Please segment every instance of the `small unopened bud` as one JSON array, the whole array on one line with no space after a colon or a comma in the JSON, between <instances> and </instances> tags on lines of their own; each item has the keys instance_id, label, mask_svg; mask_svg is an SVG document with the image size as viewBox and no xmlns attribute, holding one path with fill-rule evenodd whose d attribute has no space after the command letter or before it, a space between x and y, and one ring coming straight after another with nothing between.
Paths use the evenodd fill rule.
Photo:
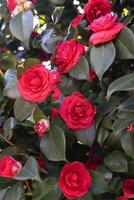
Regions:
<instances>
[{"instance_id":1,"label":"small unopened bud","mask_svg":"<svg viewBox=\"0 0 134 200\"><path fill-rule=\"evenodd\" d=\"M35 123L34 128L36 132L37 132L40 137L44 136L45 133L47 133L45 132L49 130L50 123L48 119L43 119L39 120L39 121Z\"/></svg>"},{"instance_id":2,"label":"small unopened bud","mask_svg":"<svg viewBox=\"0 0 134 200\"><path fill-rule=\"evenodd\" d=\"M24 3L24 9L31 9L33 7L33 3L30 1L28 1Z\"/></svg>"}]
</instances>

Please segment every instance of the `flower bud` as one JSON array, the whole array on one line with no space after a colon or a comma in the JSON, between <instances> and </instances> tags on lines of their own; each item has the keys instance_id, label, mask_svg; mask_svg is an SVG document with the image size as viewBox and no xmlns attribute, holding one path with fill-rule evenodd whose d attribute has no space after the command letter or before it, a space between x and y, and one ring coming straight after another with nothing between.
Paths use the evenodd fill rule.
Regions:
<instances>
[{"instance_id":1,"label":"flower bud","mask_svg":"<svg viewBox=\"0 0 134 200\"><path fill-rule=\"evenodd\" d=\"M34 128L36 132L37 132L40 137L43 137L47 130L48 132L50 124L49 120L45 119L41 119L41 120L35 123Z\"/></svg>"},{"instance_id":2,"label":"flower bud","mask_svg":"<svg viewBox=\"0 0 134 200\"><path fill-rule=\"evenodd\" d=\"M28 1L24 3L24 9L31 9L33 7L33 3L30 1Z\"/></svg>"},{"instance_id":3,"label":"flower bud","mask_svg":"<svg viewBox=\"0 0 134 200\"><path fill-rule=\"evenodd\" d=\"M13 158L9 156L4 156L0 161L0 176L5 177L6 177L10 178L16 176L20 171L22 167L21 163L17 161Z\"/></svg>"},{"instance_id":4,"label":"flower bud","mask_svg":"<svg viewBox=\"0 0 134 200\"><path fill-rule=\"evenodd\" d=\"M19 13L23 11L24 10L23 6L16 6L18 7L18 11Z\"/></svg>"}]
</instances>

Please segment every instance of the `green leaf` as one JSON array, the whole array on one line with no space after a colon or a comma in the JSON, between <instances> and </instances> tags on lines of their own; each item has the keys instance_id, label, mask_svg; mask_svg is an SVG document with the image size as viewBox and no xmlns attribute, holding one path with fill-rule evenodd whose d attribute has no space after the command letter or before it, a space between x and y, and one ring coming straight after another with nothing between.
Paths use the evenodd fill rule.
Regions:
<instances>
[{"instance_id":1,"label":"green leaf","mask_svg":"<svg viewBox=\"0 0 134 200\"><path fill-rule=\"evenodd\" d=\"M131 31L132 30L126 27L124 27L118 36L115 42L115 45L117 54L117 58L120 59L134 59L134 33Z\"/></svg>"},{"instance_id":2,"label":"green leaf","mask_svg":"<svg viewBox=\"0 0 134 200\"><path fill-rule=\"evenodd\" d=\"M22 185L18 183L16 184L10 188L7 192L6 196L4 200L22 200L23 197L23 200L24 200L23 196L24 194L24 190Z\"/></svg>"},{"instance_id":3,"label":"green leaf","mask_svg":"<svg viewBox=\"0 0 134 200\"><path fill-rule=\"evenodd\" d=\"M0 198L1 200L5 200L5 197L8 189L2 189L4 190L0 189Z\"/></svg>"},{"instance_id":4,"label":"green leaf","mask_svg":"<svg viewBox=\"0 0 134 200\"><path fill-rule=\"evenodd\" d=\"M34 188L36 188L33 194L33 200L59 200L60 195L61 197L61 192L58 186L58 180L56 178L53 178L49 179L45 179L44 181L36 183L36 187Z\"/></svg>"},{"instance_id":5,"label":"green leaf","mask_svg":"<svg viewBox=\"0 0 134 200\"><path fill-rule=\"evenodd\" d=\"M33 22L34 18L33 14L31 10L26 10L28 11L24 11L20 13L16 16L11 19L10 24L10 30L13 36L14 36L22 42L23 42L26 48L29 48L29 39L31 34L33 30Z\"/></svg>"},{"instance_id":6,"label":"green leaf","mask_svg":"<svg viewBox=\"0 0 134 200\"><path fill-rule=\"evenodd\" d=\"M19 174L15 177L13 177L17 180L22 180L33 179L39 181L40 181L40 178L38 170L38 164L36 160L32 157L29 157L26 163L22 169L21 170Z\"/></svg>"},{"instance_id":7,"label":"green leaf","mask_svg":"<svg viewBox=\"0 0 134 200\"><path fill-rule=\"evenodd\" d=\"M123 134L121 138L121 145L126 154L130 156L130 157L134 159L134 134L131 132L127 132Z\"/></svg>"},{"instance_id":8,"label":"green leaf","mask_svg":"<svg viewBox=\"0 0 134 200\"><path fill-rule=\"evenodd\" d=\"M115 54L116 54L115 48L112 42L107 43L102 45L97 46L93 46L91 49L90 56L90 60L92 68L93 68L97 75L99 79L100 80L101 80L104 73L106 72L113 62L115 58Z\"/></svg>"},{"instance_id":9,"label":"green leaf","mask_svg":"<svg viewBox=\"0 0 134 200\"><path fill-rule=\"evenodd\" d=\"M9 69L11 70L7 70L7 72L6 72L4 77L6 85L5 83L5 87L3 91L4 96L5 96L12 99L17 99L20 95L17 85L17 83L16 70L14 69Z\"/></svg>"},{"instance_id":10,"label":"green leaf","mask_svg":"<svg viewBox=\"0 0 134 200\"><path fill-rule=\"evenodd\" d=\"M16 125L16 120L12 117L10 117L10 118L6 120L3 126L4 134L5 138L9 139L9 141L12 137L13 133L13 129Z\"/></svg>"},{"instance_id":11,"label":"green leaf","mask_svg":"<svg viewBox=\"0 0 134 200\"><path fill-rule=\"evenodd\" d=\"M45 134L43 138L41 140L40 146L41 150L48 160L57 161L66 160L65 155L66 145L65 136L63 131L59 126L55 125L54 124L51 128L50 126L49 134Z\"/></svg>"},{"instance_id":12,"label":"green leaf","mask_svg":"<svg viewBox=\"0 0 134 200\"><path fill-rule=\"evenodd\" d=\"M78 80L88 80L88 81L90 80L89 75L89 65L85 57L83 56L82 55L78 63L74 66L73 67L69 72L70 76L75 79Z\"/></svg>"},{"instance_id":13,"label":"green leaf","mask_svg":"<svg viewBox=\"0 0 134 200\"><path fill-rule=\"evenodd\" d=\"M93 200L91 193L92 192L88 192L87 194L82 197L76 199L79 200Z\"/></svg>"},{"instance_id":14,"label":"green leaf","mask_svg":"<svg viewBox=\"0 0 134 200\"><path fill-rule=\"evenodd\" d=\"M4 189L7 188L12 185L16 183L16 181L12 179L1 177L0 178L0 189Z\"/></svg>"},{"instance_id":15,"label":"green leaf","mask_svg":"<svg viewBox=\"0 0 134 200\"><path fill-rule=\"evenodd\" d=\"M63 6L58 6L57 8L56 6L52 14L52 19L55 25L56 24L60 21L60 20L65 7Z\"/></svg>"},{"instance_id":16,"label":"green leaf","mask_svg":"<svg viewBox=\"0 0 134 200\"><path fill-rule=\"evenodd\" d=\"M25 70L32 65L39 64L40 63L39 59L35 58L29 58L25 60L24 65L24 70Z\"/></svg>"},{"instance_id":17,"label":"green leaf","mask_svg":"<svg viewBox=\"0 0 134 200\"><path fill-rule=\"evenodd\" d=\"M82 143L90 146L90 148L93 144L96 137L96 130L95 125L93 125L87 129L82 130L78 131L75 131L75 135L78 140Z\"/></svg>"},{"instance_id":18,"label":"green leaf","mask_svg":"<svg viewBox=\"0 0 134 200\"><path fill-rule=\"evenodd\" d=\"M37 104L32 103L28 101L27 101L21 97L17 99L14 105L14 114L17 119L21 121L25 120L26 118L30 116L32 112L36 105Z\"/></svg>"},{"instance_id":19,"label":"green leaf","mask_svg":"<svg viewBox=\"0 0 134 200\"><path fill-rule=\"evenodd\" d=\"M33 117L35 121L39 121L40 119L44 118L48 119L47 118L41 109L37 106L36 106L33 112Z\"/></svg>"},{"instance_id":20,"label":"green leaf","mask_svg":"<svg viewBox=\"0 0 134 200\"><path fill-rule=\"evenodd\" d=\"M126 119L117 119L113 124L113 128L114 132L116 135L122 132L122 130L126 129L127 125L128 125L134 121L134 116L131 117Z\"/></svg>"},{"instance_id":21,"label":"green leaf","mask_svg":"<svg viewBox=\"0 0 134 200\"><path fill-rule=\"evenodd\" d=\"M131 97L120 103L119 110L124 111L134 112L134 96Z\"/></svg>"},{"instance_id":22,"label":"green leaf","mask_svg":"<svg viewBox=\"0 0 134 200\"><path fill-rule=\"evenodd\" d=\"M117 150L114 151L106 157L105 156L104 162L106 166L110 169L115 172L123 173L128 171L128 167L127 160L123 153L119 151L115 151Z\"/></svg>"},{"instance_id":23,"label":"green leaf","mask_svg":"<svg viewBox=\"0 0 134 200\"><path fill-rule=\"evenodd\" d=\"M107 183L104 178L104 177L100 172L96 171L91 171L92 181L93 183L91 189L92 193L95 195L101 194L109 192L110 189L109 188Z\"/></svg>"},{"instance_id":24,"label":"green leaf","mask_svg":"<svg viewBox=\"0 0 134 200\"><path fill-rule=\"evenodd\" d=\"M98 131L98 136L97 140L100 146L103 147L104 144L106 140L109 135L110 132L104 128L102 126Z\"/></svg>"},{"instance_id":25,"label":"green leaf","mask_svg":"<svg viewBox=\"0 0 134 200\"><path fill-rule=\"evenodd\" d=\"M128 74L119 78L120 79L117 79L113 82L112 82L108 88L107 95L108 100L112 94L117 91L127 91L134 90L134 73L130 73L132 74Z\"/></svg>"},{"instance_id":26,"label":"green leaf","mask_svg":"<svg viewBox=\"0 0 134 200\"><path fill-rule=\"evenodd\" d=\"M2 56L4 57L0 58L0 69L1 67L4 71L5 70L16 67L17 62L15 57L12 55L5 55L7 56Z\"/></svg>"}]
</instances>

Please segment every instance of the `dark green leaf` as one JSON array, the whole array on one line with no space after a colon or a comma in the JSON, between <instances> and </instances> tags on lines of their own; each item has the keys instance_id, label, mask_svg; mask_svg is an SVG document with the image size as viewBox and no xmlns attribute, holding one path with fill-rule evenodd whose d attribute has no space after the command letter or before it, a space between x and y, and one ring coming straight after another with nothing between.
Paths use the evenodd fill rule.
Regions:
<instances>
[{"instance_id":1,"label":"dark green leaf","mask_svg":"<svg viewBox=\"0 0 134 200\"><path fill-rule=\"evenodd\" d=\"M129 98L124 101L120 104L119 108L121 111L125 111L134 112L134 96L133 96Z\"/></svg>"},{"instance_id":2,"label":"dark green leaf","mask_svg":"<svg viewBox=\"0 0 134 200\"><path fill-rule=\"evenodd\" d=\"M31 34L33 30L33 22L34 18L33 14L31 10L26 10L28 11L24 11L20 13L16 16L11 19L10 24L10 30L13 36L14 36L22 42L23 42L26 48L29 48L29 39Z\"/></svg>"},{"instance_id":3,"label":"dark green leaf","mask_svg":"<svg viewBox=\"0 0 134 200\"><path fill-rule=\"evenodd\" d=\"M27 101L21 97L17 99L14 105L14 113L16 118L21 121L25 120L26 118L30 116L32 112L36 105L37 104L32 103L28 101Z\"/></svg>"},{"instance_id":4,"label":"dark green leaf","mask_svg":"<svg viewBox=\"0 0 134 200\"><path fill-rule=\"evenodd\" d=\"M0 189L4 189L16 183L16 181L12 179L1 177L0 178Z\"/></svg>"},{"instance_id":5,"label":"dark green leaf","mask_svg":"<svg viewBox=\"0 0 134 200\"><path fill-rule=\"evenodd\" d=\"M16 184L9 189L4 200L22 200L23 197L23 200L24 200L23 196L24 194L24 190L22 185L18 183Z\"/></svg>"},{"instance_id":6,"label":"dark green leaf","mask_svg":"<svg viewBox=\"0 0 134 200\"><path fill-rule=\"evenodd\" d=\"M36 160L32 157L29 157L26 163L23 168L22 168L20 172L15 178L16 180L20 180L33 179L39 181L40 181L40 178L38 170L38 164Z\"/></svg>"},{"instance_id":7,"label":"dark green leaf","mask_svg":"<svg viewBox=\"0 0 134 200\"><path fill-rule=\"evenodd\" d=\"M107 183L104 178L104 177L100 172L96 171L92 171L91 173L93 184L91 188L92 193L95 195L102 194L108 192L109 192L110 189L109 188Z\"/></svg>"},{"instance_id":8,"label":"dark green leaf","mask_svg":"<svg viewBox=\"0 0 134 200\"><path fill-rule=\"evenodd\" d=\"M44 181L36 183L36 188L33 194L33 200L58 200L61 194L61 190L60 192L58 185L58 180L56 178L53 178L49 179L45 179Z\"/></svg>"},{"instance_id":9,"label":"dark green leaf","mask_svg":"<svg viewBox=\"0 0 134 200\"><path fill-rule=\"evenodd\" d=\"M65 155L66 145L65 136L63 131L59 126L55 125L54 125L50 128L49 133L50 134L45 134L43 138L42 137L40 146L41 150L48 160L56 161L65 160L66 160Z\"/></svg>"},{"instance_id":10,"label":"dark green leaf","mask_svg":"<svg viewBox=\"0 0 134 200\"><path fill-rule=\"evenodd\" d=\"M134 34L129 28L125 27L124 27L118 36L115 42L116 52L117 50L117 58L122 59L134 59Z\"/></svg>"},{"instance_id":11,"label":"dark green leaf","mask_svg":"<svg viewBox=\"0 0 134 200\"><path fill-rule=\"evenodd\" d=\"M90 190L87 194L82 197L76 199L79 200L93 200Z\"/></svg>"},{"instance_id":12,"label":"dark green leaf","mask_svg":"<svg viewBox=\"0 0 134 200\"><path fill-rule=\"evenodd\" d=\"M121 145L126 154L133 158L134 160L134 134L131 132L126 132L126 134L125 132L123 136L122 134L121 141Z\"/></svg>"},{"instance_id":13,"label":"dark green leaf","mask_svg":"<svg viewBox=\"0 0 134 200\"><path fill-rule=\"evenodd\" d=\"M105 165L110 169L115 172L124 173L122 172L127 172L128 170L128 166L127 161L123 153L119 151L113 151L112 153L107 156L104 160Z\"/></svg>"},{"instance_id":14,"label":"dark green leaf","mask_svg":"<svg viewBox=\"0 0 134 200\"><path fill-rule=\"evenodd\" d=\"M5 196L7 192L8 189L2 189L4 190L0 189L0 198L1 200L5 200Z\"/></svg>"},{"instance_id":15,"label":"dark green leaf","mask_svg":"<svg viewBox=\"0 0 134 200\"><path fill-rule=\"evenodd\" d=\"M103 147L104 144L106 140L109 135L110 132L104 128L102 126L98 131L98 136L97 140L100 146Z\"/></svg>"},{"instance_id":16,"label":"dark green leaf","mask_svg":"<svg viewBox=\"0 0 134 200\"><path fill-rule=\"evenodd\" d=\"M33 112L33 117L35 121L38 121L43 118L47 118L44 114L42 110L37 106L36 106Z\"/></svg>"},{"instance_id":17,"label":"dark green leaf","mask_svg":"<svg viewBox=\"0 0 134 200\"><path fill-rule=\"evenodd\" d=\"M90 80L89 75L89 65L85 57L83 56L82 55L79 61L69 72L70 76L75 79L78 80L88 80L88 81Z\"/></svg>"},{"instance_id":18,"label":"dark green leaf","mask_svg":"<svg viewBox=\"0 0 134 200\"><path fill-rule=\"evenodd\" d=\"M100 80L101 80L104 73L106 72L113 62L115 58L115 54L116 54L115 48L112 42L107 43L102 45L97 46L93 46L90 53L90 59L91 65L96 73L99 79Z\"/></svg>"},{"instance_id":19,"label":"dark green leaf","mask_svg":"<svg viewBox=\"0 0 134 200\"><path fill-rule=\"evenodd\" d=\"M78 140L82 143L90 146L90 148L93 144L96 137L96 130L95 125L93 125L87 129L82 130L78 131L75 131L75 135Z\"/></svg>"},{"instance_id":20,"label":"dark green leaf","mask_svg":"<svg viewBox=\"0 0 134 200\"><path fill-rule=\"evenodd\" d=\"M5 121L4 125L3 126L5 139L6 138L10 140L12 137L13 132L13 128L16 126L16 120L12 117L11 117Z\"/></svg>"},{"instance_id":21,"label":"dark green leaf","mask_svg":"<svg viewBox=\"0 0 134 200\"><path fill-rule=\"evenodd\" d=\"M16 62L17 64L16 58L12 55L5 55L7 56L2 56L4 57L0 58L0 69L1 67L4 71L5 70L16 67Z\"/></svg>"},{"instance_id":22,"label":"dark green leaf","mask_svg":"<svg viewBox=\"0 0 134 200\"><path fill-rule=\"evenodd\" d=\"M56 24L60 21L64 8L64 6L58 6L57 8L56 6L52 14L52 19L54 23L55 24Z\"/></svg>"},{"instance_id":23,"label":"dark green leaf","mask_svg":"<svg viewBox=\"0 0 134 200\"><path fill-rule=\"evenodd\" d=\"M128 74L115 80L116 81L112 82L108 88L107 95L108 100L112 94L117 91L127 91L134 90L134 73L130 73L132 74Z\"/></svg>"}]
</instances>

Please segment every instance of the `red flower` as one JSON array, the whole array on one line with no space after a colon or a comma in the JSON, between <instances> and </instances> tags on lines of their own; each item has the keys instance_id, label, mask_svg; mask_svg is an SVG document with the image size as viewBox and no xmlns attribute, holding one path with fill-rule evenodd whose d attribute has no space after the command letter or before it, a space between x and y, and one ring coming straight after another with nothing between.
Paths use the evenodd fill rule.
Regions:
<instances>
[{"instance_id":1,"label":"red flower","mask_svg":"<svg viewBox=\"0 0 134 200\"><path fill-rule=\"evenodd\" d=\"M89 0L89 1L85 6L84 8L85 14L86 19L90 22L92 22L96 19L97 19L102 16L106 15L107 13L111 12L112 8L112 5L110 1L108 0Z\"/></svg>"},{"instance_id":2,"label":"red flower","mask_svg":"<svg viewBox=\"0 0 134 200\"><path fill-rule=\"evenodd\" d=\"M134 198L134 179L127 179L123 182L122 189L125 197L130 198Z\"/></svg>"},{"instance_id":3,"label":"red flower","mask_svg":"<svg viewBox=\"0 0 134 200\"><path fill-rule=\"evenodd\" d=\"M59 115L59 110L58 109L53 107L51 111L51 119L52 119Z\"/></svg>"},{"instance_id":4,"label":"red flower","mask_svg":"<svg viewBox=\"0 0 134 200\"><path fill-rule=\"evenodd\" d=\"M49 120L45 119L41 119L41 120L35 123L34 128L36 132L37 132L40 137L43 137L46 132L47 130L48 132L49 127L50 123L49 125Z\"/></svg>"},{"instance_id":5,"label":"red flower","mask_svg":"<svg viewBox=\"0 0 134 200\"><path fill-rule=\"evenodd\" d=\"M17 5L17 0L7 0L7 6L9 9L11 13L12 13Z\"/></svg>"},{"instance_id":6,"label":"red flower","mask_svg":"<svg viewBox=\"0 0 134 200\"><path fill-rule=\"evenodd\" d=\"M128 124L127 131L132 132L134 132L134 123L133 123L129 125Z\"/></svg>"},{"instance_id":7,"label":"red flower","mask_svg":"<svg viewBox=\"0 0 134 200\"><path fill-rule=\"evenodd\" d=\"M83 96L80 92L75 92L71 95L63 98L63 99L61 103L61 106L59 111L61 116L66 123L69 128L75 130L86 129L90 127L94 122L94 118L96 114L96 108L94 104Z\"/></svg>"},{"instance_id":8,"label":"red flower","mask_svg":"<svg viewBox=\"0 0 134 200\"><path fill-rule=\"evenodd\" d=\"M116 22L117 16L112 13L110 13L106 15L101 17L100 18L93 21L94 22L89 25L89 27L90 29L95 32L91 37L90 36L89 42L94 45L107 42L113 40L121 30L124 26L124 23L118 22Z\"/></svg>"},{"instance_id":9,"label":"red flower","mask_svg":"<svg viewBox=\"0 0 134 200\"><path fill-rule=\"evenodd\" d=\"M100 156L96 156L96 157L91 158L87 161L86 161L85 165L87 169L92 170L96 170L97 166L101 165L102 164L102 160Z\"/></svg>"},{"instance_id":10,"label":"red flower","mask_svg":"<svg viewBox=\"0 0 134 200\"><path fill-rule=\"evenodd\" d=\"M15 177L20 171L22 167L21 163L12 158L13 157L8 156L4 156L0 161L0 176L5 177L12 178L10 177Z\"/></svg>"},{"instance_id":11,"label":"red flower","mask_svg":"<svg viewBox=\"0 0 134 200\"><path fill-rule=\"evenodd\" d=\"M45 164L45 160L43 156L41 156L41 155L36 158L36 159L40 168L40 169L44 171L46 168Z\"/></svg>"},{"instance_id":12,"label":"red flower","mask_svg":"<svg viewBox=\"0 0 134 200\"><path fill-rule=\"evenodd\" d=\"M59 89L60 88L55 87L54 92L52 96L53 100L56 101L58 100L62 93L61 92Z\"/></svg>"},{"instance_id":13,"label":"red flower","mask_svg":"<svg viewBox=\"0 0 134 200\"><path fill-rule=\"evenodd\" d=\"M91 68L89 70L89 76L91 80L92 80L96 79L96 75L95 71Z\"/></svg>"},{"instance_id":14,"label":"red flower","mask_svg":"<svg viewBox=\"0 0 134 200\"><path fill-rule=\"evenodd\" d=\"M74 39L69 40L60 42L59 42L57 46L56 47L55 64L57 66L60 73L66 73L72 69L74 65L76 65L77 64L79 60L81 55L85 52L85 46L82 44L78 42Z\"/></svg>"},{"instance_id":15,"label":"red flower","mask_svg":"<svg viewBox=\"0 0 134 200\"><path fill-rule=\"evenodd\" d=\"M29 67L20 77L18 81L18 87L20 91L22 97L32 102L41 102L47 98L54 89L57 82L59 81L56 73L45 68L44 65L40 64L36 64L34 65Z\"/></svg>"},{"instance_id":16,"label":"red flower","mask_svg":"<svg viewBox=\"0 0 134 200\"><path fill-rule=\"evenodd\" d=\"M82 19L84 15L79 15L75 16L71 22L72 27L75 28L78 26Z\"/></svg>"},{"instance_id":17,"label":"red flower","mask_svg":"<svg viewBox=\"0 0 134 200\"><path fill-rule=\"evenodd\" d=\"M121 196L116 199L117 200L128 200L125 196Z\"/></svg>"},{"instance_id":18,"label":"red flower","mask_svg":"<svg viewBox=\"0 0 134 200\"><path fill-rule=\"evenodd\" d=\"M77 161L70 164L66 164L63 168L60 175L59 181L59 185L65 196L66 197L70 199L74 199L78 197L80 197L84 195L88 192L88 188L91 187L92 182L90 174L88 172L85 167L83 163Z\"/></svg>"}]
</instances>

